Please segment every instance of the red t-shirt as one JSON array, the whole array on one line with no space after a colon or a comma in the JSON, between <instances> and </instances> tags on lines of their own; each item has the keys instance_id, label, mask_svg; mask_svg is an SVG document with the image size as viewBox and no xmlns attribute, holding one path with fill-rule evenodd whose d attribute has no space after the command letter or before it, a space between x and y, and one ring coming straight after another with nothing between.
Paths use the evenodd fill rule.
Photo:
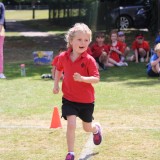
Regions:
<instances>
[{"instance_id":1,"label":"red t-shirt","mask_svg":"<svg viewBox=\"0 0 160 160\"><path fill-rule=\"evenodd\" d=\"M109 45L105 44L101 46L100 46L96 43L95 43L91 45L92 56L95 58L97 58L101 56L103 50L104 51L107 53L108 53L108 46Z\"/></svg>"},{"instance_id":2,"label":"red t-shirt","mask_svg":"<svg viewBox=\"0 0 160 160\"><path fill-rule=\"evenodd\" d=\"M137 49L138 51L139 48L143 48L146 52L150 50L150 47L148 42L147 41L143 41L142 44L137 43L136 39L132 44L132 48L133 50Z\"/></svg>"},{"instance_id":3,"label":"red t-shirt","mask_svg":"<svg viewBox=\"0 0 160 160\"><path fill-rule=\"evenodd\" d=\"M57 63L59 58L59 55L55 56L51 63L52 66L56 66Z\"/></svg>"},{"instance_id":4,"label":"red t-shirt","mask_svg":"<svg viewBox=\"0 0 160 160\"><path fill-rule=\"evenodd\" d=\"M124 55L125 50L127 46L127 44L125 42L119 41L121 43L122 47L121 52L122 50L122 55Z\"/></svg>"},{"instance_id":5,"label":"red t-shirt","mask_svg":"<svg viewBox=\"0 0 160 160\"><path fill-rule=\"evenodd\" d=\"M87 53L91 55L92 55L92 52L90 48L88 46L87 50Z\"/></svg>"},{"instance_id":6,"label":"red t-shirt","mask_svg":"<svg viewBox=\"0 0 160 160\"><path fill-rule=\"evenodd\" d=\"M86 52L86 51L81 54L73 63L70 58L70 54L72 51L71 49L67 49L69 50L64 52L59 56L59 60L57 64L57 70L60 71L64 70L64 78L62 83L62 87L63 97L70 101L74 102L85 103L90 103L94 102L95 97L94 96L94 89L92 85L93 84L87 83L74 81L73 76L73 74L77 72L83 76L90 76L99 77L99 73L96 64L96 62L93 57Z\"/></svg>"},{"instance_id":7,"label":"red t-shirt","mask_svg":"<svg viewBox=\"0 0 160 160\"><path fill-rule=\"evenodd\" d=\"M120 56L117 52L113 51L110 53L110 58L116 61L116 62L120 62ZM122 47L124 47L122 43L118 41L117 42L116 46L114 46L115 48L123 53L124 49L123 51L124 48ZM111 45L109 45L109 51L111 47L114 47Z\"/></svg>"}]
</instances>

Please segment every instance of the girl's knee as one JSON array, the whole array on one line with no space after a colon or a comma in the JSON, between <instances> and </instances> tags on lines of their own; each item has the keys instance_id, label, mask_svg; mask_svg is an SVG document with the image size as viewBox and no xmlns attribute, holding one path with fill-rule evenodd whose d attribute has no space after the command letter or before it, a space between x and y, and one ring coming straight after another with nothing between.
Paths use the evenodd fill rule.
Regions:
<instances>
[{"instance_id":1,"label":"girl's knee","mask_svg":"<svg viewBox=\"0 0 160 160\"><path fill-rule=\"evenodd\" d=\"M84 131L87 132L92 132L92 124L88 123L90 124L85 125L84 123L83 127Z\"/></svg>"},{"instance_id":2,"label":"girl's knee","mask_svg":"<svg viewBox=\"0 0 160 160\"><path fill-rule=\"evenodd\" d=\"M76 116L72 115L73 116L67 116L67 127L73 129L71 128L76 128Z\"/></svg>"},{"instance_id":3,"label":"girl's knee","mask_svg":"<svg viewBox=\"0 0 160 160\"><path fill-rule=\"evenodd\" d=\"M86 127L83 127L84 131L87 132L91 132L91 129Z\"/></svg>"}]
</instances>

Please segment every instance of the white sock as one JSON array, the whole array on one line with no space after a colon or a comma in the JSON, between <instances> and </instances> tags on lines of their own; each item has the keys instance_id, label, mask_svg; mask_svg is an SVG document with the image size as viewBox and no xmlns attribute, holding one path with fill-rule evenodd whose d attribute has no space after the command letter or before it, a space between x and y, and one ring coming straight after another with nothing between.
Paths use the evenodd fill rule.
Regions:
<instances>
[{"instance_id":1,"label":"white sock","mask_svg":"<svg viewBox=\"0 0 160 160\"><path fill-rule=\"evenodd\" d=\"M97 134L99 132L97 131L94 133L92 134Z\"/></svg>"},{"instance_id":2,"label":"white sock","mask_svg":"<svg viewBox=\"0 0 160 160\"><path fill-rule=\"evenodd\" d=\"M70 153L72 155L74 155L74 152L67 152Z\"/></svg>"},{"instance_id":3,"label":"white sock","mask_svg":"<svg viewBox=\"0 0 160 160\"><path fill-rule=\"evenodd\" d=\"M98 132L98 127L96 126L97 131L94 133L92 134L97 134Z\"/></svg>"}]
</instances>

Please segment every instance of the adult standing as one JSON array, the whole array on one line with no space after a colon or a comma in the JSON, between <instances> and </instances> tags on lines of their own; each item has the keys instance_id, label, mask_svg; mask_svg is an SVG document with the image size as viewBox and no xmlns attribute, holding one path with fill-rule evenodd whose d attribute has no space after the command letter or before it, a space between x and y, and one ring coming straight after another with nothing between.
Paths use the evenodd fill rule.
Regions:
<instances>
[{"instance_id":1,"label":"adult standing","mask_svg":"<svg viewBox=\"0 0 160 160\"><path fill-rule=\"evenodd\" d=\"M6 78L3 72L4 71L3 56L3 48L4 44L5 32L5 9L4 4L0 2L0 79L2 79Z\"/></svg>"}]
</instances>

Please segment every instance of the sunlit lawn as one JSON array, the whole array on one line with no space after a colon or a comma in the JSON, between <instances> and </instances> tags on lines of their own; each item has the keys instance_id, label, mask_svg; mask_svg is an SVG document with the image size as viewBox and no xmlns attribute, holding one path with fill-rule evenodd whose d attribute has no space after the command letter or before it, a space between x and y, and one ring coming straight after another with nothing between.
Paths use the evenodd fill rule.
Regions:
<instances>
[{"instance_id":1,"label":"sunlit lawn","mask_svg":"<svg viewBox=\"0 0 160 160\"><path fill-rule=\"evenodd\" d=\"M135 65L134 63L130 63L129 67L117 68L113 68L101 73L101 82L95 85L96 95L96 106L94 116L96 121L102 122L104 138L102 145L95 148L93 159L108 160L116 159L127 160L137 159L142 160L158 160L160 155L159 149L160 145L160 110L159 106L160 85L160 81L156 78L151 79L146 77L144 64ZM60 112L62 94L56 95L52 95L53 80L45 80L41 79L41 74L46 73L50 73L50 66L36 66L31 62L26 62L27 76L22 78L20 75L19 63L9 63L5 65L7 80L1 80L0 86L2 90L2 94L0 95L1 103L0 111L1 115L0 126L1 124L0 141L0 155L2 160L26 160L30 159L35 160L39 159L42 160L51 160L55 157L60 160L65 158L66 151L65 135L66 125L65 120L62 120L62 129L49 129L51 121L54 106L58 107ZM77 159L82 151L88 136L82 129L80 121L78 120L76 136L76 144L75 149Z\"/></svg>"},{"instance_id":2,"label":"sunlit lawn","mask_svg":"<svg viewBox=\"0 0 160 160\"><path fill-rule=\"evenodd\" d=\"M6 19L9 20L29 20L33 19L33 14L33 10L6 10ZM35 16L34 18L37 19L48 19L49 15L49 11L47 10L35 10Z\"/></svg>"},{"instance_id":3,"label":"sunlit lawn","mask_svg":"<svg viewBox=\"0 0 160 160\"><path fill-rule=\"evenodd\" d=\"M51 66L38 66L33 64L33 57L32 52L38 50L53 50L56 55L59 46L65 45L63 35L43 37L24 37L17 33L9 33L6 36L4 49L5 53L5 70L6 80L0 80L0 116L0 160L60 160L64 159L67 151L65 136L66 128L66 121L61 119L62 125L62 129L50 129L50 126L54 107L57 106L59 110L59 114L61 114L61 100L62 92L58 95L53 95L52 91L53 85L53 80L47 80L41 79L41 75L45 73L50 73ZM98 160L159 160L160 154L160 80L157 78L147 78L145 64L141 64L129 63L129 67L111 68L105 71L101 71L101 81L97 84L95 84L96 98L94 117L95 121L99 121L103 127L103 141L101 145L94 148L93 155L89 159ZM76 142L75 146L76 160L79 157L90 135L82 130L81 121L77 118ZM9 20L18 19L23 21L24 15L27 20L33 19L31 11L23 12L11 11L7 11L6 15ZM20 77L20 63L26 63L26 77ZM42 19L47 17L47 11L44 11L44 15L40 14ZM30 22L25 24L34 26ZM57 31L63 29L56 27ZM35 22L35 27L40 22ZM130 38L134 37L130 32ZM152 43L152 39L149 39ZM45 30L49 31L50 29Z\"/></svg>"}]
</instances>

